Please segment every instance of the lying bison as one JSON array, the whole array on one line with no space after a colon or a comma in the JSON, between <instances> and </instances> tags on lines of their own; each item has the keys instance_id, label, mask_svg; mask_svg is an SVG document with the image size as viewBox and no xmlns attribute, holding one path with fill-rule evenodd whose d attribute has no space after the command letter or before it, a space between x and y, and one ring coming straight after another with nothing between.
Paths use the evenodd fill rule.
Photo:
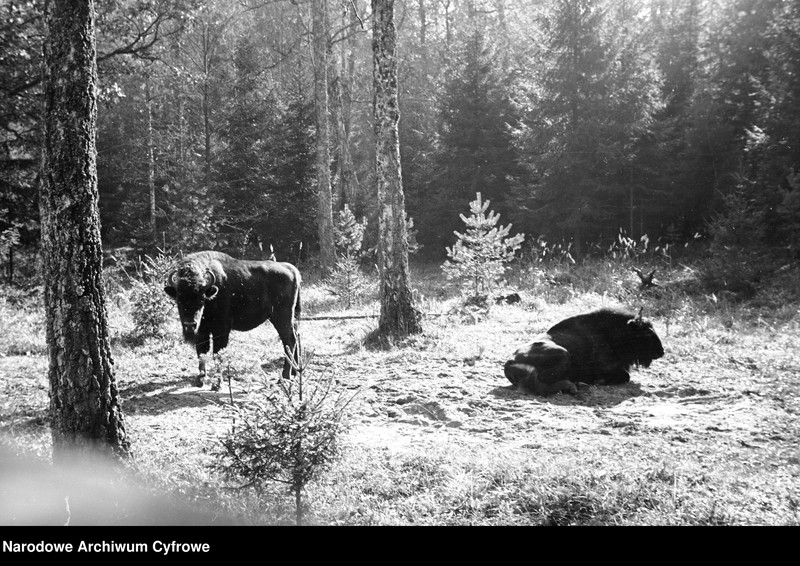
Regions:
<instances>
[{"instance_id":1,"label":"lying bison","mask_svg":"<svg viewBox=\"0 0 800 566\"><path fill-rule=\"evenodd\" d=\"M212 251L201 251L184 256L167 278L165 292L176 301L186 343L194 344L199 360L199 372L197 386L202 387L206 376L205 357L213 340L213 355L227 346L231 330L248 331L270 319L277 332L284 347L298 356L296 326L300 311L299 293L301 277L296 267L284 262L238 260L226 254ZM290 360L284 359L283 377L288 378L292 370ZM218 390L220 383L219 375L213 388Z\"/></svg>"},{"instance_id":2,"label":"lying bison","mask_svg":"<svg viewBox=\"0 0 800 566\"><path fill-rule=\"evenodd\" d=\"M630 380L629 369L634 365L649 366L653 360L662 357L664 353L663 347L650 322L642 319L641 312L637 315L618 309L601 309L562 320L545 333L535 336L533 341L517 349L512 358L506 362L504 370L507 378L515 385L534 394L547 395L563 391L575 394L577 390L575 383L580 382L591 384L625 384Z\"/></svg>"}]
</instances>

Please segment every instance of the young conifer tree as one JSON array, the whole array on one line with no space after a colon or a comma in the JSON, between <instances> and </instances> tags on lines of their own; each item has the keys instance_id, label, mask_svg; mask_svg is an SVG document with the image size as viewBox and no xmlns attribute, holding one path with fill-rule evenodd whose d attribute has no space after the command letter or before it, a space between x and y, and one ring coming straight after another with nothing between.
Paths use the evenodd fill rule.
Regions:
<instances>
[{"instance_id":1,"label":"young conifer tree","mask_svg":"<svg viewBox=\"0 0 800 566\"><path fill-rule=\"evenodd\" d=\"M452 247L446 248L448 257L442 268L449 279L459 279L471 297L478 297L487 293L502 277L506 269L505 264L511 261L524 240L524 233L509 237L509 233L512 225L498 226L500 215L492 211L487 212L490 204L489 200L482 202L481 194L477 193L476 199L470 203L471 216L467 217L460 213L461 220L467 225L466 233L454 232L458 239Z\"/></svg>"}]
</instances>

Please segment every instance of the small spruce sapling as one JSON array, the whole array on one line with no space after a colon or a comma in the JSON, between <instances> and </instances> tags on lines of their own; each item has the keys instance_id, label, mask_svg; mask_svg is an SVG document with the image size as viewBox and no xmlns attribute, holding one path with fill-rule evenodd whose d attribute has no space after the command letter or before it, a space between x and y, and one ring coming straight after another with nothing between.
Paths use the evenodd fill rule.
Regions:
<instances>
[{"instance_id":1,"label":"small spruce sapling","mask_svg":"<svg viewBox=\"0 0 800 566\"><path fill-rule=\"evenodd\" d=\"M174 303L163 291L163 286L166 275L173 266L176 259L160 251L156 257L144 256L137 269L137 277L131 277L131 314L134 324L134 335L139 338L162 337L166 334L166 329Z\"/></svg>"},{"instance_id":2,"label":"small spruce sapling","mask_svg":"<svg viewBox=\"0 0 800 566\"><path fill-rule=\"evenodd\" d=\"M446 248L448 257L442 267L448 278L460 280L465 290L469 293L471 298L478 298L486 294L501 280L506 268L505 264L513 260L525 237L522 233L509 238L509 233L512 225L498 226L500 216L493 211L487 213L490 203L489 199L482 203L481 194L477 193L476 199L470 203L471 216L467 217L460 213L460 217L467 226L465 233L454 231L458 239L452 247Z\"/></svg>"},{"instance_id":3,"label":"small spruce sapling","mask_svg":"<svg viewBox=\"0 0 800 566\"><path fill-rule=\"evenodd\" d=\"M240 483L241 487L263 488L268 482L276 482L286 485L295 502L295 521L297 525L303 524L307 505L303 500L303 494L310 483L316 479L341 456L341 439L348 426L346 417L348 406L354 397L339 390L334 376L328 374L308 375L306 370L311 358L303 353L298 364L287 346L285 354L296 373L289 379L278 379L277 384L265 383L267 395L251 394L246 401L231 407L234 413L233 424L228 434L222 439L223 451L217 454L221 457L212 467L223 472L225 476Z\"/></svg>"},{"instance_id":4,"label":"small spruce sapling","mask_svg":"<svg viewBox=\"0 0 800 566\"><path fill-rule=\"evenodd\" d=\"M350 308L359 301L369 288L371 282L361 271L359 263L363 253L363 242L366 225L366 219L358 221L347 205L345 205L339 216L334 228L335 245L338 258L329 278L330 289L335 294L340 297L346 308Z\"/></svg>"}]
</instances>

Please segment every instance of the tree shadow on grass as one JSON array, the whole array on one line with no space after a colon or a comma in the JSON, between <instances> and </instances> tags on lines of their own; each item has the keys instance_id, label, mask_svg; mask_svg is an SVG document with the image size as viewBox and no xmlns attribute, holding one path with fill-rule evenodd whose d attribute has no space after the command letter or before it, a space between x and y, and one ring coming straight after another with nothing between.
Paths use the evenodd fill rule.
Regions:
<instances>
[{"instance_id":1,"label":"tree shadow on grass","mask_svg":"<svg viewBox=\"0 0 800 566\"><path fill-rule=\"evenodd\" d=\"M575 405L608 407L617 405L629 399L643 395L641 385L636 382L630 382L623 385L579 385L577 396L564 393L559 393L548 396L541 396L525 392L512 385L495 387L490 393L496 397L513 400L527 400L561 406L570 406Z\"/></svg>"},{"instance_id":2,"label":"tree shadow on grass","mask_svg":"<svg viewBox=\"0 0 800 566\"><path fill-rule=\"evenodd\" d=\"M122 412L128 414L137 414L156 415L183 408L195 408L213 405L218 406L229 404L232 398L235 403L242 400L247 396L248 391L260 388L258 384L251 382L243 384L237 380L231 380L230 387L228 380L223 378L221 386L217 392L210 389L210 380L202 387L196 387L194 383L196 378L196 374L185 374L180 380L170 379L154 382L131 384L128 388L124 385L119 388L120 396L122 400Z\"/></svg>"}]
</instances>

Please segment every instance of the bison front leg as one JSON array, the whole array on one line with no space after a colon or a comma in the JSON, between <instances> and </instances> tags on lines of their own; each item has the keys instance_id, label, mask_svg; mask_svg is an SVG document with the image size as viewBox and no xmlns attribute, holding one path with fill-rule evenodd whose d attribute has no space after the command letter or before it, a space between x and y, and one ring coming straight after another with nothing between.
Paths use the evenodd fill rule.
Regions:
<instances>
[{"instance_id":1,"label":"bison front leg","mask_svg":"<svg viewBox=\"0 0 800 566\"><path fill-rule=\"evenodd\" d=\"M228 345L229 333L214 336L213 345L215 375L211 385L211 391L220 391L223 372L230 373L229 362L223 350Z\"/></svg>"},{"instance_id":2,"label":"bison front leg","mask_svg":"<svg viewBox=\"0 0 800 566\"><path fill-rule=\"evenodd\" d=\"M630 380L630 373L624 368L618 368L606 372L597 383L600 385L620 385L628 383Z\"/></svg>"},{"instance_id":3,"label":"bison front leg","mask_svg":"<svg viewBox=\"0 0 800 566\"><path fill-rule=\"evenodd\" d=\"M207 373L207 355L210 349L210 340L208 335L204 335L198 334L195 344L196 344L196 350L198 358L198 374L195 381L195 387L203 387Z\"/></svg>"},{"instance_id":4,"label":"bison front leg","mask_svg":"<svg viewBox=\"0 0 800 566\"><path fill-rule=\"evenodd\" d=\"M207 355L203 354L198 356L198 374L195 380L195 387L203 387L205 378L207 374Z\"/></svg>"}]
</instances>

